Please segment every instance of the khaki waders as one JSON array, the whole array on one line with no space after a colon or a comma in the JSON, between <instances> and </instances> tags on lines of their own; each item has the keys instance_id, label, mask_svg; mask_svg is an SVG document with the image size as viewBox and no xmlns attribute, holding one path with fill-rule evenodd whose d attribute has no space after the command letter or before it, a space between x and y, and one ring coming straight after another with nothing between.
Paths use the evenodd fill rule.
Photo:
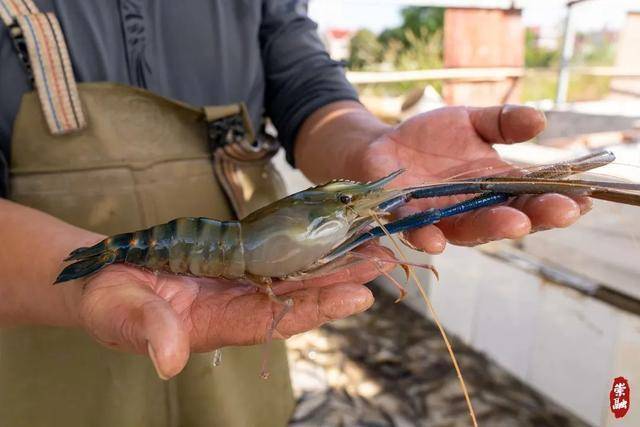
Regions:
<instances>
[{"instance_id":1,"label":"khaki waders","mask_svg":"<svg viewBox=\"0 0 640 427\"><path fill-rule=\"evenodd\" d=\"M269 161L271 151L254 144L251 130L242 139L224 127L230 123L246 125L246 113L240 106L196 109L135 88L109 83L77 84L61 80L65 73L64 57L60 58L59 76L50 70L38 73L32 53L43 36L25 37L38 91L25 94L15 121L12 139L11 200L51 214L74 225L105 234L135 230L183 216L203 216L229 220L237 211L240 216L284 194L282 182ZM212 354L193 354L185 370L171 381L160 381L148 357L109 350L97 343L82 331L49 327L24 327L0 330L0 426L119 426L285 426L294 405L283 343L272 345L269 381L260 379L261 348L257 347L225 348L221 366L212 367ZM62 83L62 99L69 89L77 100L48 107L43 105L43 76ZM66 113L74 112L76 126L54 135L52 123ZM29 18L58 25L53 15L45 16L28 7ZM215 174L211 159L211 139L218 142L215 158ZM25 21L18 21L24 31Z\"/></svg>"}]
</instances>

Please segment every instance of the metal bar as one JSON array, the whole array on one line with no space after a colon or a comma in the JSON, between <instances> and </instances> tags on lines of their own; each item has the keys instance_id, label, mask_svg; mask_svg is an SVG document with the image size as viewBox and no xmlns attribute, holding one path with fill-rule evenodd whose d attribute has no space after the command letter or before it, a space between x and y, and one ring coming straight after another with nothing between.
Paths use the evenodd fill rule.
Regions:
<instances>
[{"instance_id":1,"label":"metal bar","mask_svg":"<svg viewBox=\"0 0 640 427\"><path fill-rule=\"evenodd\" d=\"M507 244L500 243L480 247L479 251L485 255L492 257L522 270L538 276L545 281L561 286L570 288L578 292L635 315L640 315L640 300L629 294L614 289L607 285L560 266L541 260L536 257Z\"/></svg>"},{"instance_id":2,"label":"metal bar","mask_svg":"<svg viewBox=\"0 0 640 427\"><path fill-rule=\"evenodd\" d=\"M347 72L347 77L352 84L363 84L390 83L410 81L449 80L484 81L496 81L511 78L519 78L529 75L559 72L557 69L548 68L494 67L492 68L449 68L407 71L379 72L369 72L351 71ZM576 67L567 67L569 72L575 74L608 77L631 78L640 78L640 69L636 69L617 67L595 66L578 66Z\"/></svg>"},{"instance_id":3,"label":"metal bar","mask_svg":"<svg viewBox=\"0 0 640 427\"><path fill-rule=\"evenodd\" d=\"M387 83L409 81L434 80L455 80L478 81L496 81L503 80L507 78L516 78L524 76L525 69L518 67L468 68L448 68L408 71L380 72L347 72L347 77L351 83L355 84L378 83Z\"/></svg>"},{"instance_id":4,"label":"metal bar","mask_svg":"<svg viewBox=\"0 0 640 427\"><path fill-rule=\"evenodd\" d=\"M385 0L384 3L406 6L423 6L449 8L498 9L518 9L523 7L527 2L531 3L533 0ZM377 4L382 3L380 0L346 0L350 3Z\"/></svg>"},{"instance_id":5,"label":"metal bar","mask_svg":"<svg viewBox=\"0 0 640 427\"><path fill-rule=\"evenodd\" d=\"M575 30L572 15L573 6L574 6L587 0L571 0L567 2L567 12L565 20L561 59L558 77L556 96L555 102L556 106L566 103L567 98L570 75L569 63L573 55L575 40Z\"/></svg>"},{"instance_id":6,"label":"metal bar","mask_svg":"<svg viewBox=\"0 0 640 427\"><path fill-rule=\"evenodd\" d=\"M619 67L591 66L581 66L577 67L570 67L570 72L577 74L596 76L612 77L629 78L640 78L640 69L635 69Z\"/></svg>"}]
</instances>

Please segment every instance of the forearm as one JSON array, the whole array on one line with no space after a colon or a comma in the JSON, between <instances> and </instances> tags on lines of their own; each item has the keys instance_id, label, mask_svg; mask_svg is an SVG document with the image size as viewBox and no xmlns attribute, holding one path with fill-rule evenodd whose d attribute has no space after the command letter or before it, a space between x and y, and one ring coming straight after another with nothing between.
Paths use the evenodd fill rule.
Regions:
<instances>
[{"instance_id":1,"label":"forearm","mask_svg":"<svg viewBox=\"0 0 640 427\"><path fill-rule=\"evenodd\" d=\"M391 129L391 126L380 121L363 106L355 101L339 101L319 109L306 119L297 134L295 145L295 153L296 165L310 179L315 182L323 182L331 179L342 178L361 179L361 173L353 166L359 164L356 157L363 153L367 145Z\"/></svg>"},{"instance_id":2,"label":"forearm","mask_svg":"<svg viewBox=\"0 0 640 427\"><path fill-rule=\"evenodd\" d=\"M62 261L70 251L78 247L92 244L101 239L100 235L72 226L42 212L0 199L0 326L23 324L34 324L60 326L69 326L77 324L77 320L73 305L82 289L75 282L57 286L51 286L62 266Z\"/></svg>"}]
</instances>

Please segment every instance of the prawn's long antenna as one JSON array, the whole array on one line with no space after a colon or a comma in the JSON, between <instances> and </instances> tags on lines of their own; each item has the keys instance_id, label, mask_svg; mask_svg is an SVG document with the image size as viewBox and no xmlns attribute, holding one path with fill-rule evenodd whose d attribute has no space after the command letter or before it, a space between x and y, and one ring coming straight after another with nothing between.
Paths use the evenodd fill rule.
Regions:
<instances>
[{"instance_id":1,"label":"prawn's long antenna","mask_svg":"<svg viewBox=\"0 0 640 427\"><path fill-rule=\"evenodd\" d=\"M414 269L409 266L409 271L413 280L438 328L441 335L444 341L461 386L472 422L474 427L478 426L477 420L464 379L451 345L449 341L446 333L440 322L435 310L426 293L423 285L415 273ZM398 244L382 223L376 213L372 212L373 217L388 238L389 238L403 260L408 262L408 260L404 253Z\"/></svg>"},{"instance_id":2,"label":"prawn's long antenna","mask_svg":"<svg viewBox=\"0 0 640 427\"><path fill-rule=\"evenodd\" d=\"M385 276L399 291L399 295L397 299L393 302L397 303L401 301L405 298L406 294L406 291L404 287L392 276L387 272L383 270L375 263L374 264L374 265L377 271Z\"/></svg>"}]
</instances>

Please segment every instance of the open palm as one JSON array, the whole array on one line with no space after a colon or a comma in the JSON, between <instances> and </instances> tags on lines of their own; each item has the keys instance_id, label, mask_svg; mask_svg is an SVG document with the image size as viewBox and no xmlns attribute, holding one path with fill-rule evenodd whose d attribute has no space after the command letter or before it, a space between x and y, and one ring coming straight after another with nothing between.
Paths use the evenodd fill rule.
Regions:
<instances>
[{"instance_id":1,"label":"open palm","mask_svg":"<svg viewBox=\"0 0 640 427\"><path fill-rule=\"evenodd\" d=\"M80 321L85 330L99 342L109 347L144 354L148 352L161 378L169 378L182 371L191 351L204 352L231 345L248 345L263 342L275 316L283 309L252 285L220 280L194 278L165 274L159 274L120 264L111 266L87 280L83 292L78 294L77 308ZM275 338L283 338L315 328L326 322L363 311L373 303L373 296L364 285L381 273L367 261L362 261L321 278L295 282L274 282L274 292L292 299L294 303L291 310L278 325ZM389 251L379 246L371 245L363 249L368 256L390 258ZM382 268L392 268L391 263Z\"/></svg>"},{"instance_id":2,"label":"open palm","mask_svg":"<svg viewBox=\"0 0 640 427\"><path fill-rule=\"evenodd\" d=\"M360 179L376 179L402 167L408 171L393 182L393 186L404 187L445 180L463 173L467 176L487 174L487 168L504 169L507 165L493 148L491 143L510 143L524 141L532 138L544 129L546 122L543 114L532 108L507 106L486 108L446 107L413 117L369 145L361 157L358 174ZM534 230L568 226L590 207L590 201L585 198L572 199L558 194L548 194L539 196L520 197L505 205L485 208L444 220L436 225L413 231L408 237L415 246L432 253L440 253L444 248L446 241L462 245L473 245L504 238L515 238L523 236ZM398 212L402 216L433 207L453 204L462 198L450 197L434 200L421 200L412 202Z\"/></svg>"}]
</instances>

